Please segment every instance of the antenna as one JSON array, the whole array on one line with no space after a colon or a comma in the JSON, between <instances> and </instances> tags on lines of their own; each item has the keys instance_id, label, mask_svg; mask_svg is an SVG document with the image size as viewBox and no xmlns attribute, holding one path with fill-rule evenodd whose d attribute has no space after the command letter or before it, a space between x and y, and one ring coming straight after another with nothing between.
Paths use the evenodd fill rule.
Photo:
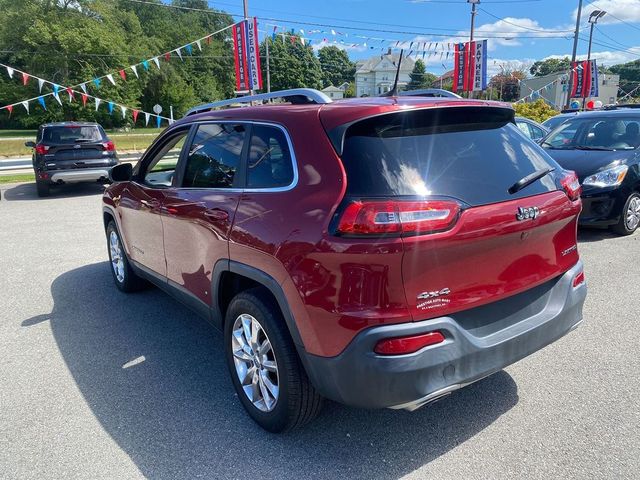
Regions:
<instances>
[{"instance_id":1,"label":"antenna","mask_svg":"<svg viewBox=\"0 0 640 480\"><path fill-rule=\"evenodd\" d=\"M396 74L393 87L390 91L384 93L380 96L397 96L398 92L398 84L401 65L403 57L403 49L401 49L399 58L397 68Z\"/></svg>"}]
</instances>

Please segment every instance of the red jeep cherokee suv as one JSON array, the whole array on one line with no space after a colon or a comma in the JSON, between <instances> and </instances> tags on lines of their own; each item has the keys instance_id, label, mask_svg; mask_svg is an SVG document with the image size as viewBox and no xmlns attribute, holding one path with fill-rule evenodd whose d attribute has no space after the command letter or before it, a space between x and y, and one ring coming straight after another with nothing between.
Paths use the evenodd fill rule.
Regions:
<instances>
[{"instance_id":1,"label":"red jeep cherokee suv","mask_svg":"<svg viewBox=\"0 0 640 480\"><path fill-rule=\"evenodd\" d=\"M204 105L163 131L133 170L127 163L113 168L113 184L104 192L104 220L113 275L118 288L129 293L150 280L223 329L226 360L239 397L252 419L269 431L282 431L303 424L318 414L323 397L357 407L414 409L506 367L563 336L581 322L586 286L576 243L576 220L581 209L579 184L573 172L564 171L543 150L516 129L513 109L502 103L447 98L385 97L332 102L318 91L303 89L255 96L256 99L284 97L283 103L214 110L232 101Z\"/></svg>"}]
</instances>

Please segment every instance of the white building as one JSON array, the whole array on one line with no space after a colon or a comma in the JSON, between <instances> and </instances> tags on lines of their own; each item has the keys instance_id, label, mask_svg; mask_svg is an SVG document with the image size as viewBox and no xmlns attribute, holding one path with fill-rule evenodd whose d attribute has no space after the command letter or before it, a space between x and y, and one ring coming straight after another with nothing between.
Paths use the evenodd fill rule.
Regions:
<instances>
[{"instance_id":1,"label":"white building","mask_svg":"<svg viewBox=\"0 0 640 480\"><path fill-rule=\"evenodd\" d=\"M341 99L344 98L344 92L341 88L331 85L321 90L323 92L333 100Z\"/></svg>"},{"instance_id":2,"label":"white building","mask_svg":"<svg viewBox=\"0 0 640 480\"><path fill-rule=\"evenodd\" d=\"M355 93L357 97L368 96L376 96L389 91L393 86L397 69L397 62L399 58L399 54L391 54L389 50L388 53L383 55L378 55L365 61L361 61L356 63L355 84ZM414 67L415 61L409 57L403 57L399 77L398 88L402 90L411 80L409 75Z\"/></svg>"},{"instance_id":3,"label":"white building","mask_svg":"<svg viewBox=\"0 0 640 480\"><path fill-rule=\"evenodd\" d=\"M539 95L551 105L559 109L563 108L566 103L568 88L568 75L564 72L558 72L544 76L534 77L520 81L520 99L524 98L541 89ZM600 72L598 75L598 97L590 97L586 100L600 101L604 104L612 104L616 103L620 77L616 74L605 74ZM532 101L530 97L525 101Z\"/></svg>"}]
</instances>

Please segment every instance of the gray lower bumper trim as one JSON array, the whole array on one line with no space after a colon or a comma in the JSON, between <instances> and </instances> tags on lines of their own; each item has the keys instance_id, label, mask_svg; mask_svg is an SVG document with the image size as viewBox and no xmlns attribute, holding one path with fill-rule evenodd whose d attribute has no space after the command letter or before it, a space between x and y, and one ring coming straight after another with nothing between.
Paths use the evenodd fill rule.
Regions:
<instances>
[{"instance_id":1,"label":"gray lower bumper trim","mask_svg":"<svg viewBox=\"0 0 640 480\"><path fill-rule=\"evenodd\" d=\"M95 181L102 178L107 179L109 178L109 169L78 169L76 170L70 170L55 172L51 174L51 181L55 183L60 182L69 183L89 181Z\"/></svg>"}]
</instances>

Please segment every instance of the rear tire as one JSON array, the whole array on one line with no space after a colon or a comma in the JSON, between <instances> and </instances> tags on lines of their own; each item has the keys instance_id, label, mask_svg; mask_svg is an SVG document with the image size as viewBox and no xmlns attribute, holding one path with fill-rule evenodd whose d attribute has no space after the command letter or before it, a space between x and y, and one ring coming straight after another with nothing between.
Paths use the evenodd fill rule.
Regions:
<instances>
[{"instance_id":1,"label":"rear tire","mask_svg":"<svg viewBox=\"0 0 640 480\"><path fill-rule=\"evenodd\" d=\"M618 223L611 228L616 234L624 236L631 235L637 230L640 225L640 194L633 192L628 198L622 210L621 216Z\"/></svg>"},{"instance_id":2,"label":"rear tire","mask_svg":"<svg viewBox=\"0 0 640 480\"><path fill-rule=\"evenodd\" d=\"M46 197L50 195L50 185L47 183L36 179L36 185L37 193L38 197Z\"/></svg>"},{"instance_id":3,"label":"rear tire","mask_svg":"<svg viewBox=\"0 0 640 480\"><path fill-rule=\"evenodd\" d=\"M238 294L232 300L225 315L224 338L227 362L234 387L243 406L256 423L266 430L275 433L282 432L297 428L309 422L319 414L323 401L310 382L299 358L277 303L261 288L254 288Z\"/></svg>"},{"instance_id":4,"label":"rear tire","mask_svg":"<svg viewBox=\"0 0 640 480\"><path fill-rule=\"evenodd\" d=\"M148 284L145 280L139 277L132 269L122 245L121 239L114 222L110 221L107 227L106 231L110 268L112 274L117 288L126 293L138 291L146 288Z\"/></svg>"}]
</instances>

